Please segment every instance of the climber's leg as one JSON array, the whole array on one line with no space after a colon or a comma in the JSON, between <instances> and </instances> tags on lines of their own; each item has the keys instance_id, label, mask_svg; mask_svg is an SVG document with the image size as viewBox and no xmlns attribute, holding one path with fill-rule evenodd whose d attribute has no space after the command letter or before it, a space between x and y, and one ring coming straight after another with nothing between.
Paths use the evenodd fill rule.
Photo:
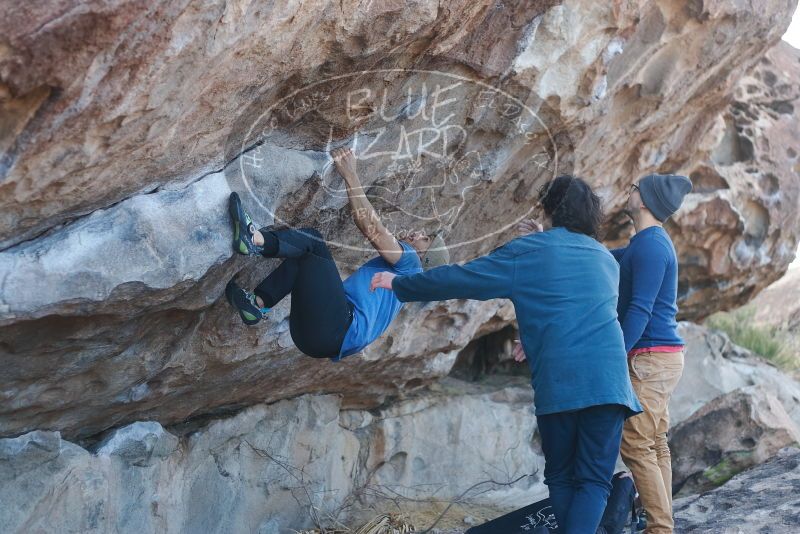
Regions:
<instances>
[{"instance_id":1,"label":"climber's leg","mask_svg":"<svg viewBox=\"0 0 800 534\"><path fill-rule=\"evenodd\" d=\"M321 234L313 228L285 229L274 229L266 227L259 230L263 243L259 252L265 257L290 258L303 258L310 255L314 255L332 262L333 259Z\"/></svg>"},{"instance_id":2,"label":"climber's leg","mask_svg":"<svg viewBox=\"0 0 800 534\"><path fill-rule=\"evenodd\" d=\"M290 320L290 331L297 348L311 357L329 358L337 355L352 318L351 306L345 295L343 284L335 263L320 233L313 229L262 230L264 243L262 254L267 257L281 257L287 259L256 288L256 294L262 298L266 306L272 307L291 291L292 297Z\"/></svg>"},{"instance_id":3,"label":"climber's leg","mask_svg":"<svg viewBox=\"0 0 800 534\"><path fill-rule=\"evenodd\" d=\"M261 231L262 230L256 230L253 234L253 241L257 247L263 247L264 243L264 237Z\"/></svg>"},{"instance_id":4,"label":"climber's leg","mask_svg":"<svg viewBox=\"0 0 800 534\"><path fill-rule=\"evenodd\" d=\"M287 258L255 288L254 292L262 301L264 307L271 308L278 304L283 298L291 292L294 286L298 270L299 260L295 258Z\"/></svg>"}]
</instances>

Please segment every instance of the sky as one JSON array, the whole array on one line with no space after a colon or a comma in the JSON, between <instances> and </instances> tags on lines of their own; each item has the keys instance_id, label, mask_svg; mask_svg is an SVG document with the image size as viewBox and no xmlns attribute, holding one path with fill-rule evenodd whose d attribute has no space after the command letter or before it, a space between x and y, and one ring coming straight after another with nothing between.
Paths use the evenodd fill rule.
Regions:
<instances>
[{"instance_id":1,"label":"sky","mask_svg":"<svg viewBox=\"0 0 800 534\"><path fill-rule=\"evenodd\" d=\"M800 8L794 14L790 25L786 32L783 36L783 40L784 40L796 48L800 48Z\"/></svg>"}]
</instances>

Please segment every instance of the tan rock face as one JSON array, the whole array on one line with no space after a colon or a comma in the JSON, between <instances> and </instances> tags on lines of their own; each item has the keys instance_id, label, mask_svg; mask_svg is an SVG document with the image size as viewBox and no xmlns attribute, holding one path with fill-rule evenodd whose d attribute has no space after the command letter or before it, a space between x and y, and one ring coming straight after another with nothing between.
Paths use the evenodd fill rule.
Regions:
<instances>
[{"instance_id":1,"label":"tan rock face","mask_svg":"<svg viewBox=\"0 0 800 534\"><path fill-rule=\"evenodd\" d=\"M798 205L800 194L796 149L792 140L797 134L797 120L794 109L800 89L798 85L798 52L786 43L778 43L735 87L730 105L710 120L710 128L700 132L687 120L682 126L680 135L649 154L658 161L657 168L664 172L677 168L692 179L695 188L682 207L666 226L675 243L680 263L679 298L681 319L699 320L716 311L741 305L783 274L795 255L793 243L797 242L800 225ZM696 110L701 116L714 106L706 103L707 107ZM676 150L676 143L691 143L691 147Z\"/></svg>"},{"instance_id":2,"label":"tan rock face","mask_svg":"<svg viewBox=\"0 0 800 534\"><path fill-rule=\"evenodd\" d=\"M513 222L531 212L536 189L556 172L577 172L596 186L610 207L609 244L630 232L621 213L629 183L650 171L686 172L701 185L670 227L682 260L681 301L684 317L697 317L744 300L783 271L797 242L798 188L788 144L795 138L796 56L782 46L760 59L784 31L792 6L776 1L761 3L756 13L732 1L704 4L668 1L611 3L588 1L291 3L287 2L185 2L56 2L10 8L0 22L0 247L0 343L6 363L0 382L0 435L15 435L34 428L60 429L71 438L144 417L172 423L195 415L314 392L344 394L346 406L369 406L447 373L458 350L478 334L502 328L514 319L508 303L451 303L408 306L388 333L364 354L337 365L302 358L293 347L287 328L288 302L281 303L259 329L243 329L220 295L232 275L252 286L277 263L232 257L225 201L232 188L243 193L258 222L313 226L324 232L344 273L371 255L352 224L326 151L333 145L358 143L359 171L376 206L393 229L445 229L456 260L470 259L513 237Z\"/></svg>"},{"instance_id":3,"label":"tan rock face","mask_svg":"<svg viewBox=\"0 0 800 534\"><path fill-rule=\"evenodd\" d=\"M551 5L553 1L515 2L496 9L493 2L451 2L440 10L437 2L287 2L183 2L52 2L32 11L20 4L4 17L0 27L5 42L2 58L3 84L8 97L10 136L3 166L0 242L7 245L19 242L56 225L138 193L222 167L231 158L223 149L240 113L257 102L264 110L297 87L333 75L381 66L422 68L440 58L450 66L463 63L447 57L471 57L470 68L495 76L508 69L527 25ZM326 117L326 122L337 123L337 117ZM391 57L389 66L380 63Z\"/></svg>"},{"instance_id":4,"label":"tan rock face","mask_svg":"<svg viewBox=\"0 0 800 534\"><path fill-rule=\"evenodd\" d=\"M681 313L684 317L698 319L718 309L726 309L743 304L782 275L795 256L795 247L800 231L800 179L795 142L798 124L795 108L800 90L797 77L800 54L788 44L782 42L767 53L736 87L731 106L719 116L685 168L699 194L694 194L668 227L680 249L682 298Z\"/></svg>"}]
</instances>

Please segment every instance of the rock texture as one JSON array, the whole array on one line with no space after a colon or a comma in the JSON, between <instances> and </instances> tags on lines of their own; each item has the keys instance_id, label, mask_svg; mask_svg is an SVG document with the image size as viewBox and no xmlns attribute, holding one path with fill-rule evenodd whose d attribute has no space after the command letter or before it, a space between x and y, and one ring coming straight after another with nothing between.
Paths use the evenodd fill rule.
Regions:
<instances>
[{"instance_id":1,"label":"rock texture","mask_svg":"<svg viewBox=\"0 0 800 534\"><path fill-rule=\"evenodd\" d=\"M460 496L475 503L499 506L505 508L523 506L538 496L544 497L547 493L543 483L544 464L533 409L531 388L522 380L512 387L470 386L456 380L446 379L436 389L438 393L399 403L380 411L377 417L366 417L364 412L346 412L351 429L357 428L367 435L366 474L365 483L375 495L389 500L394 496L451 500Z\"/></svg>"},{"instance_id":2,"label":"rock texture","mask_svg":"<svg viewBox=\"0 0 800 534\"><path fill-rule=\"evenodd\" d=\"M672 430L669 441L672 458L674 491L681 495L699 493L719 486L738 473L766 461L784 447L800 444L800 431L797 426L789 417L778 399L761 385L736 390L713 400Z\"/></svg>"},{"instance_id":3,"label":"rock texture","mask_svg":"<svg viewBox=\"0 0 800 534\"><path fill-rule=\"evenodd\" d=\"M754 386L762 386L767 388L771 395L775 396L795 424L800 426L800 383L768 362L754 355L749 351L732 343L726 335L691 323L681 323L679 332L686 342L685 368L681 379L674 393L669 406L671 422L674 426L684 421L714 399L739 389Z\"/></svg>"},{"instance_id":4,"label":"rock texture","mask_svg":"<svg viewBox=\"0 0 800 534\"><path fill-rule=\"evenodd\" d=\"M287 532L289 526L300 527L309 524L303 485L307 485L321 514L333 509L351 489L355 458L349 455L356 441L353 435L339 429L337 401L325 396L244 410L237 417L212 424L205 431L186 438L180 448L153 447L136 426L120 428L95 454L62 439L58 432L34 432L3 441L2 510L4 529L9 532L54 531L85 532ZM149 435L160 436L155 442L177 442L177 438L154 423Z\"/></svg>"},{"instance_id":5,"label":"rock texture","mask_svg":"<svg viewBox=\"0 0 800 534\"><path fill-rule=\"evenodd\" d=\"M451 385L447 392L398 403L385 411L341 410L337 396L304 396L293 400L251 407L230 418L210 421L206 426L171 429L181 435L180 439L154 422L138 423L119 428L89 450L62 439L59 433L38 431L0 441L0 520L6 533L49 532L207 532L283 534L311 526L346 521L351 508L374 504L387 509L393 502L416 498L453 499L463 494L474 503L519 507L543 492L540 452L530 409L532 395L527 386L484 390L475 387L454 391ZM524 474L532 474L511 487L485 483L464 494L470 487L482 481L508 482Z\"/></svg>"},{"instance_id":6,"label":"rock texture","mask_svg":"<svg viewBox=\"0 0 800 534\"><path fill-rule=\"evenodd\" d=\"M620 215L628 184L644 172L670 170L693 175L699 186L672 226L682 261L681 304L689 318L744 301L785 269L797 244L798 190L791 145L796 137L797 56L783 45L768 52L787 26L793 2L772 0L758 4L656 1L415 2L154 2L149 1L47 2L9 7L0 23L0 151L0 346L5 364L0 372L0 436L14 436L36 429L58 430L73 439L136 420L159 420L163 425L307 393L342 393L346 407L374 406L447 373L459 349L473 338L508 325L514 317L507 303L451 303L408 307L389 333L364 354L337 365L304 359L293 347L287 331L288 302L280 304L263 328L243 329L220 296L225 282L233 275L252 285L276 264L230 257L224 201L231 188L256 192L246 199L258 220L323 228L345 273L368 255L351 222L326 152L331 146L359 141L359 170L392 228L445 228L459 261L486 251L512 236L511 224L530 211L535 188L556 172L573 171L587 177L603 195L611 212L610 244L630 231Z\"/></svg>"},{"instance_id":7,"label":"rock texture","mask_svg":"<svg viewBox=\"0 0 800 534\"><path fill-rule=\"evenodd\" d=\"M797 120L794 109L800 90L797 77L800 52L782 41L766 54L750 72L739 81L730 106L715 119L713 127L705 138L699 139L697 150L683 167L694 182L696 194L690 197L667 229L679 247L681 308L683 318L700 319L713 312L743 304L782 275L795 256L794 244L800 231L800 182L797 178L799 167L795 143L780 141L796 136Z\"/></svg>"},{"instance_id":8,"label":"rock texture","mask_svg":"<svg viewBox=\"0 0 800 534\"><path fill-rule=\"evenodd\" d=\"M727 534L761 532L773 534L792 534L800 529L800 449L786 449L765 464L737 476L720 488L700 495L679 499L674 502L675 520L675 531L705 534Z\"/></svg>"},{"instance_id":9,"label":"rock texture","mask_svg":"<svg viewBox=\"0 0 800 534\"><path fill-rule=\"evenodd\" d=\"M532 392L525 378L490 374L474 383L447 378L404 399L373 410L343 409L338 395L308 395L267 405L257 404L228 417L194 419L166 429L154 421L139 421L104 433L97 441L76 444L51 431L35 431L13 438L0 439L0 522L8 532L54 531L103 532L255 532L282 534L319 524L357 524L376 511L423 508L431 501L464 500L471 517L493 518L509 507L519 507L545 495L542 454L532 407ZM689 438L702 441L709 449L731 430L720 423L693 430L692 421L706 421L733 399L752 399L757 408L767 397L770 410L792 394L792 382L769 365L730 344L723 336L684 324L682 334L688 338L687 370L671 408L683 420L694 406L685 402L691 392L704 403L717 386L740 388L737 383L755 378L770 395L752 393L753 387L738 389L692 415L675 430L676 439L685 427ZM755 511L770 508L775 526L788 519L794 500L785 482L794 476L783 462L780 467L758 468L697 499L679 500L678 518L682 525L742 521L742 532L751 532L748 521L764 521ZM758 501L743 503L744 509L720 513L731 499L748 497L740 492L758 492ZM437 514L429 515L416 526L428 527ZM747 414L733 409L728 422ZM705 374L705 382L686 379ZM708 382L712 378L722 379L722 384ZM502 485L521 477L514 485Z\"/></svg>"}]
</instances>

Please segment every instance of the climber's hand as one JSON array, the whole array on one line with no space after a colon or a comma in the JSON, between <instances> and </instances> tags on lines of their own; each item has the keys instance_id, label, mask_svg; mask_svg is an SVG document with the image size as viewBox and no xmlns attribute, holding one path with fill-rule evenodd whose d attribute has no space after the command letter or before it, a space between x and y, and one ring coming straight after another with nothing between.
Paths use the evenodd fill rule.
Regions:
<instances>
[{"instance_id":1,"label":"climber's hand","mask_svg":"<svg viewBox=\"0 0 800 534\"><path fill-rule=\"evenodd\" d=\"M373 291L378 288L382 288L392 290L392 281L397 276L393 273L386 271L375 274L372 279L371 282L370 290Z\"/></svg>"},{"instance_id":2,"label":"climber's hand","mask_svg":"<svg viewBox=\"0 0 800 534\"><path fill-rule=\"evenodd\" d=\"M356 164L355 157L350 148L337 148L331 151L331 156L332 156L337 169L344 179L349 179L356 176Z\"/></svg>"},{"instance_id":3,"label":"climber's hand","mask_svg":"<svg viewBox=\"0 0 800 534\"><path fill-rule=\"evenodd\" d=\"M526 235L532 233L543 232L543 227L541 223L534 219L526 219L517 224L517 230L519 235Z\"/></svg>"},{"instance_id":4,"label":"climber's hand","mask_svg":"<svg viewBox=\"0 0 800 534\"><path fill-rule=\"evenodd\" d=\"M515 345L512 352L513 357L516 362L522 362L526 360L526 356L523 348L519 340L515 340Z\"/></svg>"}]
</instances>

